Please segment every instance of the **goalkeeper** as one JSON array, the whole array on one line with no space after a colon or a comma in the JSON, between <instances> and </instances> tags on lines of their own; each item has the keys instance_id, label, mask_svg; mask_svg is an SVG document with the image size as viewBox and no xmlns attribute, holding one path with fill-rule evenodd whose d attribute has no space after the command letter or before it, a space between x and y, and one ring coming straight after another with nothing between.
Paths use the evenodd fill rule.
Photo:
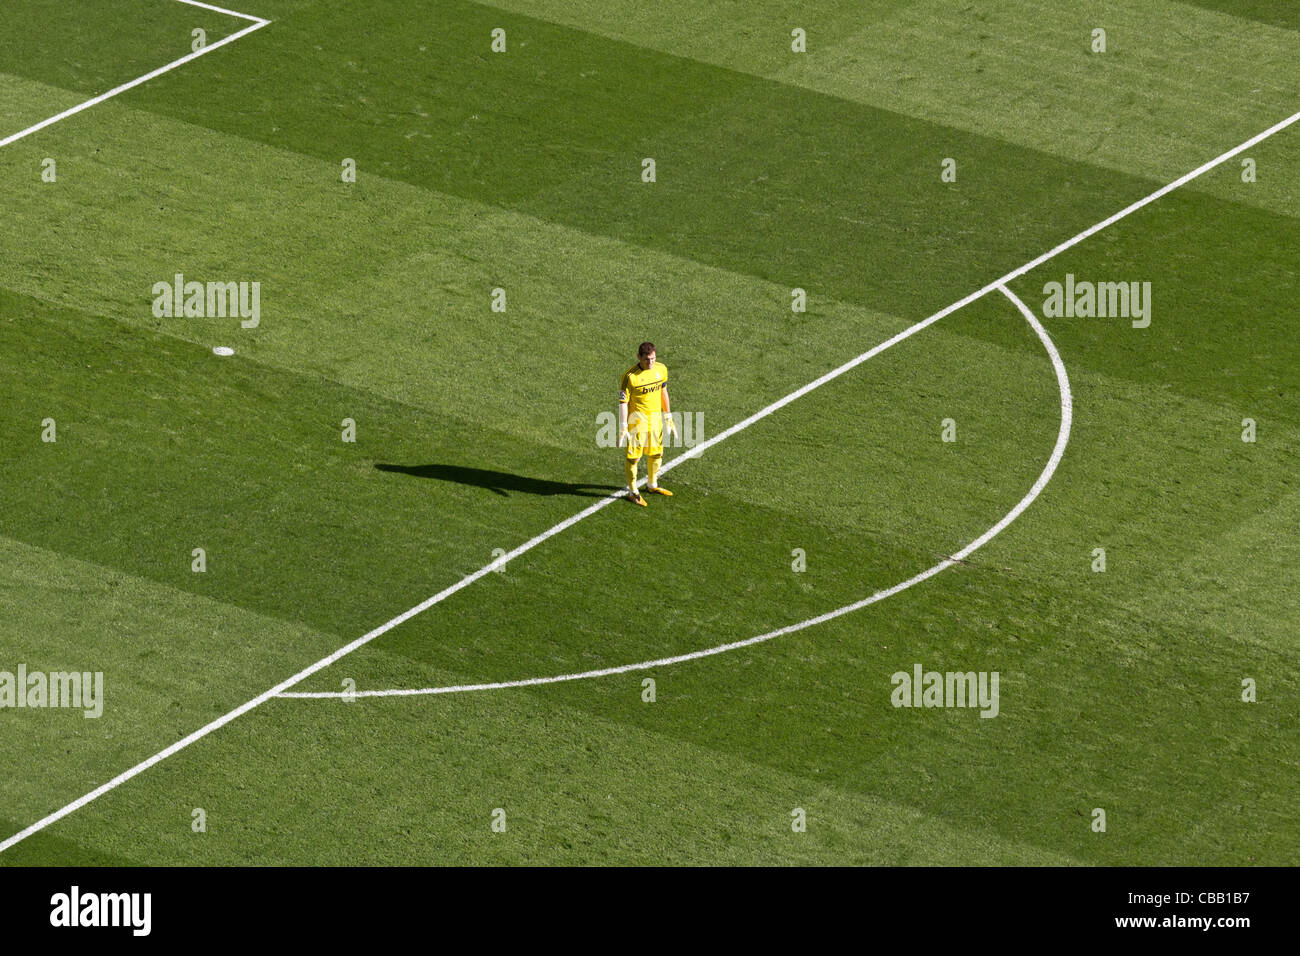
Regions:
<instances>
[{"instance_id":1,"label":"goalkeeper","mask_svg":"<svg viewBox=\"0 0 1300 956\"><path fill-rule=\"evenodd\" d=\"M629 501L644 507L647 503L637 490L637 466L643 454L647 461L647 491L670 497L672 492L658 484L657 478L662 459L663 432L665 428L675 433L676 427L672 419L667 384L667 367L657 361L654 343L644 342L638 347L638 361L623 373L619 388L619 446L627 448L625 466Z\"/></svg>"}]
</instances>

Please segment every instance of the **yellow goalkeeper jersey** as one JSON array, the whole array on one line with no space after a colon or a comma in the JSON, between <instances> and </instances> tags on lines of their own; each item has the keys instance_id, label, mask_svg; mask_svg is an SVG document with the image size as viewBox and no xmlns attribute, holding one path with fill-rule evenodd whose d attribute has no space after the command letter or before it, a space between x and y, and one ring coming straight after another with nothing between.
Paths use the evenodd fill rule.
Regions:
<instances>
[{"instance_id":1,"label":"yellow goalkeeper jersey","mask_svg":"<svg viewBox=\"0 0 1300 956\"><path fill-rule=\"evenodd\" d=\"M662 412L662 397L660 393L667 383L668 373L666 366L657 362L651 369L644 370L636 363L623 373L619 388L619 402L628 404L629 421L637 413L648 420L653 413Z\"/></svg>"}]
</instances>

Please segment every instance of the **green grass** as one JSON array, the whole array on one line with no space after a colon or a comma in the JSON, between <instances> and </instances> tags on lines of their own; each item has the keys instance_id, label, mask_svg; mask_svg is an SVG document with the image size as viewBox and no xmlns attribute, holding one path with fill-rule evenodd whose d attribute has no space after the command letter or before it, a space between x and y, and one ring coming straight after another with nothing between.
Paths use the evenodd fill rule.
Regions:
<instances>
[{"instance_id":1,"label":"green grass","mask_svg":"<svg viewBox=\"0 0 1300 956\"><path fill-rule=\"evenodd\" d=\"M1300 108L1300 86L1284 65L1300 40L1285 16L1143 0L1124 9L1023 4L970 16L945 4L831 4L806 17L811 53L794 58L783 4L668 5L634 16L618 5L267 1L247 10L275 24L1 151L0 262L0 483L8 492L0 530L1 670L104 670L106 712L3 711L0 744L17 770L0 778L3 839L587 506L622 483L618 454L594 439L636 342L657 341L678 410L700 412L710 436ZM1048 320L1073 384L1075 424L1062 465L1040 498L1005 532L956 568L859 612L763 644L672 667L538 688L383 700L272 700L1 855L7 865L459 863L1284 864L1296 862L1297 532L1296 160L1294 128L1253 149L1261 182L1246 185L1232 162L1012 283L1032 309L1062 276L1153 283L1154 321ZM675 498L606 508L305 681L297 690L438 686L562 674L653 659L748 638L856 601L924 570L981 534L1023 497L1049 458L1061 414L1049 357L1011 303L994 292L668 473ZM239 23L164 0L115 0L75 18L45 0L19 0L1 28L0 137L185 53L193 25L223 36ZM890 675L914 665L1001 673L1001 714L892 708ZM152 284L173 276L262 282L263 324L152 316ZM1085 53L1094 14L1111 32L1113 55ZM793 286L809 290L809 313L789 312ZM487 52L495 26L507 29L509 53ZM643 156L656 157L659 182L639 182ZM339 182L342 158L358 160L357 184ZM958 183L938 180L946 156L959 159ZM1107 808L1108 833L1090 831L1092 808ZM489 311L493 287L507 288L507 313ZM1258 681L1258 703L1240 701L1242 678ZM44 157L58 160L58 182L39 180ZM794 807L808 811L808 833L790 831ZM1258 442L1240 441L1244 417L1258 421ZM1107 548L1107 573L1090 571L1095 547ZM342 419L357 421L357 443L340 441ZM58 442L40 441L43 419L57 420Z\"/></svg>"}]
</instances>

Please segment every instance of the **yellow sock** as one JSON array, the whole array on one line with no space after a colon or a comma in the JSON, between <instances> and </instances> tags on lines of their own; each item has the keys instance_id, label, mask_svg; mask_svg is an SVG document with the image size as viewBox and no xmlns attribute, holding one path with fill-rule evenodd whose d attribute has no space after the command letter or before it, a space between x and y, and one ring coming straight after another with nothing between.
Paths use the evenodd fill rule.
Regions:
<instances>
[{"instance_id":1,"label":"yellow sock","mask_svg":"<svg viewBox=\"0 0 1300 956\"><path fill-rule=\"evenodd\" d=\"M636 487L637 459L625 459L625 472L627 480L628 489L634 491Z\"/></svg>"},{"instance_id":2,"label":"yellow sock","mask_svg":"<svg viewBox=\"0 0 1300 956\"><path fill-rule=\"evenodd\" d=\"M657 476L662 459L662 455L657 455L647 457L647 463L648 485L651 487L657 487Z\"/></svg>"}]
</instances>

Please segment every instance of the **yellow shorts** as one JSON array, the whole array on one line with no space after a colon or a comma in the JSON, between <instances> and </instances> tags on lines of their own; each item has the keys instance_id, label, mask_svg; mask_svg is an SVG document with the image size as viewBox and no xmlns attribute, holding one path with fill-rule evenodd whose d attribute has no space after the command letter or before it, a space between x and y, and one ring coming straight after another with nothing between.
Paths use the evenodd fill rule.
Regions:
<instances>
[{"instance_id":1,"label":"yellow shorts","mask_svg":"<svg viewBox=\"0 0 1300 956\"><path fill-rule=\"evenodd\" d=\"M633 413L628 419L628 429L630 437L627 447L627 459L633 461L638 460L644 455L651 457L662 455L663 416L660 411L649 414Z\"/></svg>"}]
</instances>

